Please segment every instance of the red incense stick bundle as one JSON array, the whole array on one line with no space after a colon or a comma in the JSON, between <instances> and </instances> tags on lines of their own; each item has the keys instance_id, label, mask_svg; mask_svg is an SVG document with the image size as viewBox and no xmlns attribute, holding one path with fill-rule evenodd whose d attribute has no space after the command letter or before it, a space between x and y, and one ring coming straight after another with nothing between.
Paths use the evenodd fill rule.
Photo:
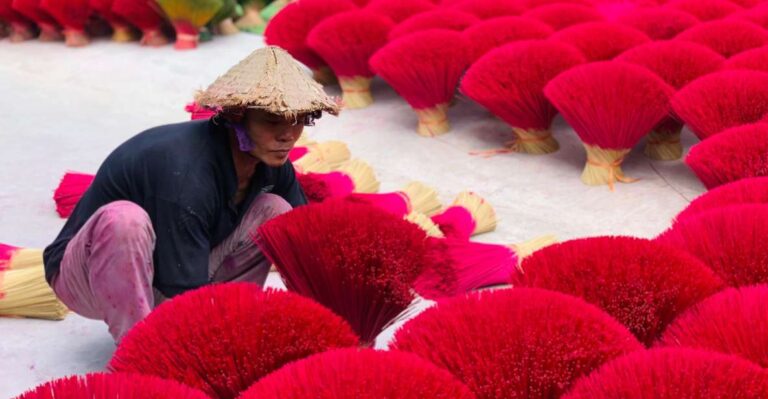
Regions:
<instances>
[{"instance_id":1,"label":"red incense stick bundle","mask_svg":"<svg viewBox=\"0 0 768 399\"><path fill-rule=\"evenodd\" d=\"M747 204L768 204L768 177L758 177L756 178L747 178L721 185L699 196L675 217L675 223L700 214L707 211L732 205Z\"/></svg>"},{"instance_id":2,"label":"red incense stick bundle","mask_svg":"<svg viewBox=\"0 0 768 399\"><path fill-rule=\"evenodd\" d=\"M552 35L552 39L564 42L578 48L588 60L593 61L610 60L629 49L650 41L647 35L635 29L617 23L603 22L591 22L577 25L561 30Z\"/></svg>"},{"instance_id":3,"label":"red incense stick bundle","mask_svg":"<svg viewBox=\"0 0 768 399\"><path fill-rule=\"evenodd\" d=\"M414 15L424 12L436 9L436 5L432 2L428 0L390 1L392 0L372 0L364 7L368 10L388 17L396 23L399 23Z\"/></svg>"},{"instance_id":4,"label":"red incense stick bundle","mask_svg":"<svg viewBox=\"0 0 768 399\"><path fill-rule=\"evenodd\" d=\"M142 32L141 44L155 47L167 44L168 40L162 32L162 27L164 23L164 18L159 7L157 5L154 0L114 0L112 8L113 13L123 18L135 26L139 28Z\"/></svg>"},{"instance_id":5,"label":"red incense stick bundle","mask_svg":"<svg viewBox=\"0 0 768 399\"><path fill-rule=\"evenodd\" d=\"M631 13L624 14L618 18L618 22L642 31L654 40L665 40L674 38L676 35L699 23L698 19L689 13L676 9L664 7L654 7L652 8L643 8L635 10Z\"/></svg>"},{"instance_id":6,"label":"red incense stick bundle","mask_svg":"<svg viewBox=\"0 0 768 399\"><path fill-rule=\"evenodd\" d=\"M10 24L11 28L11 32L9 38L11 42L16 43L33 39L36 34L33 21L13 9L12 4L13 0L0 0L0 20L3 20Z\"/></svg>"},{"instance_id":7,"label":"red incense stick bundle","mask_svg":"<svg viewBox=\"0 0 768 399\"><path fill-rule=\"evenodd\" d=\"M464 30L463 34L467 38L471 49L473 62L495 48L514 42L523 40L546 39L555 31L546 24L532 18L509 16L505 16L487 20L476 24Z\"/></svg>"},{"instance_id":8,"label":"red incense stick bundle","mask_svg":"<svg viewBox=\"0 0 768 399\"><path fill-rule=\"evenodd\" d=\"M431 29L442 29L458 31L462 31L480 21L480 19L472 14L458 10L448 9L439 9L418 14L411 17L398 24L389 34L389 40L394 40L406 35Z\"/></svg>"},{"instance_id":9,"label":"red incense stick bundle","mask_svg":"<svg viewBox=\"0 0 768 399\"><path fill-rule=\"evenodd\" d=\"M724 20L702 23L694 26L676 36L676 40L680 40L689 41L701 44L711 48L727 58L747 50L767 45L768 43L768 31L757 25L749 22L734 20Z\"/></svg>"},{"instance_id":10,"label":"red incense stick bundle","mask_svg":"<svg viewBox=\"0 0 768 399\"><path fill-rule=\"evenodd\" d=\"M210 397L198 390L189 387L180 383L155 377L132 373L94 373L86 375L66 377L47 382L17 397L17 399L87 398L92 399L134 398L157 399L173 398L184 399L206 399Z\"/></svg>"},{"instance_id":11,"label":"red incense stick bundle","mask_svg":"<svg viewBox=\"0 0 768 399\"><path fill-rule=\"evenodd\" d=\"M85 31L85 29L91 15L91 9L89 4L89 0L40 0L40 7L49 14L62 26L66 45L72 47L81 47L89 44L89 39Z\"/></svg>"},{"instance_id":12,"label":"red incense stick bundle","mask_svg":"<svg viewBox=\"0 0 768 399\"><path fill-rule=\"evenodd\" d=\"M683 11L693 15L702 21L711 21L725 18L731 14L735 13L743 9L729 0L672 0L663 5L666 7Z\"/></svg>"},{"instance_id":13,"label":"red incense stick bundle","mask_svg":"<svg viewBox=\"0 0 768 399\"><path fill-rule=\"evenodd\" d=\"M602 21L604 18L599 12L592 7L578 4L558 3L554 4L549 4L534 8L521 15L521 16L532 18L540 21L549 25L555 30L561 30L580 23Z\"/></svg>"},{"instance_id":14,"label":"red incense stick bundle","mask_svg":"<svg viewBox=\"0 0 768 399\"><path fill-rule=\"evenodd\" d=\"M62 178L58 186L54 192L53 198L56 205L56 210L61 218L67 218L69 217L82 196L90 186L95 176L95 175L76 172L67 172Z\"/></svg>"},{"instance_id":15,"label":"red incense stick bundle","mask_svg":"<svg viewBox=\"0 0 768 399\"><path fill-rule=\"evenodd\" d=\"M768 46L764 46L755 49L747 50L731 57L726 61L723 67L725 69L742 69L768 72Z\"/></svg>"}]
</instances>

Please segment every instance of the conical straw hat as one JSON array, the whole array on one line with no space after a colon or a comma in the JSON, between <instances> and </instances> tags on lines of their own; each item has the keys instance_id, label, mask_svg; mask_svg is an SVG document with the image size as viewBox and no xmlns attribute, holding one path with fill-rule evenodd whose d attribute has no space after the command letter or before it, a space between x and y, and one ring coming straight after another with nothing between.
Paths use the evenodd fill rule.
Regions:
<instances>
[{"instance_id":1,"label":"conical straw hat","mask_svg":"<svg viewBox=\"0 0 768 399\"><path fill-rule=\"evenodd\" d=\"M271 113L288 117L319 111L325 111L335 115L339 112L338 102L326 94L321 85L314 81L288 53L278 47L270 46L255 51L219 78L205 90L197 94L196 101L199 105L217 109L250 108L262 109Z\"/></svg>"}]
</instances>

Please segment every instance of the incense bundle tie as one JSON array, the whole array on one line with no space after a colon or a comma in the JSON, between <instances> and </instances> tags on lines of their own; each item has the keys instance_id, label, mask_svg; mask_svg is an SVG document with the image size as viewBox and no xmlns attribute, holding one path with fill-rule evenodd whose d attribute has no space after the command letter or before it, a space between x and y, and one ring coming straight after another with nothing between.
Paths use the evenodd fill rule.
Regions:
<instances>
[{"instance_id":1,"label":"incense bundle tie","mask_svg":"<svg viewBox=\"0 0 768 399\"><path fill-rule=\"evenodd\" d=\"M484 158L489 158L495 155L513 153L545 154L557 151L559 148L559 144L554 138L550 130L528 130L513 127L512 129L516 137L516 139L506 143L504 148L500 148L480 151L471 151L470 155L482 156Z\"/></svg>"},{"instance_id":2,"label":"incense bundle tie","mask_svg":"<svg viewBox=\"0 0 768 399\"><path fill-rule=\"evenodd\" d=\"M634 183L640 179L630 178L625 176L621 168L622 163L631 150L630 149L620 150L603 149L595 146L585 145L588 157L582 176L582 181L588 185L600 185L607 184L611 191L615 191L615 184L617 181L623 183Z\"/></svg>"},{"instance_id":3,"label":"incense bundle tie","mask_svg":"<svg viewBox=\"0 0 768 399\"><path fill-rule=\"evenodd\" d=\"M440 104L432 108L415 110L418 117L418 126L417 130L420 135L427 137L435 137L441 135L450 131L451 127L447 116L448 104Z\"/></svg>"}]
</instances>

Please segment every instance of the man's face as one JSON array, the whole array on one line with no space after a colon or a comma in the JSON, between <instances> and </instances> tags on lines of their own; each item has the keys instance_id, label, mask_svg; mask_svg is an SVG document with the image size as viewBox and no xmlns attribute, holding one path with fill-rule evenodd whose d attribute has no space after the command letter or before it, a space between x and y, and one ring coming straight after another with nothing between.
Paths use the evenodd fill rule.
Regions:
<instances>
[{"instance_id":1,"label":"man's face","mask_svg":"<svg viewBox=\"0 0 768 399\"><path fill-rule=\"evenodd\" d=\"M289 119L261 110L248 109L245 115L244 123L249 135L255 146L249 154L272 167L279 167L287 161L289 153L301 135L304 127L303 118L297 117L295 122L293 118Z\"/></svg>"}]
</instances>

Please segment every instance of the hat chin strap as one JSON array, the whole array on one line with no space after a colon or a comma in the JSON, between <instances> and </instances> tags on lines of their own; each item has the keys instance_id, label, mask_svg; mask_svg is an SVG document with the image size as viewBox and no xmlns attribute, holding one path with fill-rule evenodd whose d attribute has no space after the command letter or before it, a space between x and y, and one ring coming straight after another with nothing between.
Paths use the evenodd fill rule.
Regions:
<instances>
[{"instance_id":1,"label":"hat chin strap","mask_svg":"<svg viewBox=\"0 0 768 399\"><path fill-rule=\"evenodd\" d=\"M249 153L255 149L255 145L249 136L245 127L240 123L227 122L227 124L230 128L234 129L237 140L238 140L239 148L241 151Z\"/></svg>"}]
</instances>

